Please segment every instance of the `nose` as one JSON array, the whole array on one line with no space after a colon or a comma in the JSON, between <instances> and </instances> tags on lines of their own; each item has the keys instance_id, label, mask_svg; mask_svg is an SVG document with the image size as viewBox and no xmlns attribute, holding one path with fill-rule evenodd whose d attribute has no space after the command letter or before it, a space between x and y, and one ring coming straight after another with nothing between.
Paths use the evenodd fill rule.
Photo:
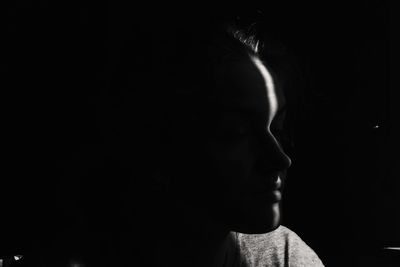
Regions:
<instances>
[{"instance_id":1,"label":"nose","mask_svg":"<svg viewBox=\"0 0 400 267\"><path fill-rule=\"evenodd\" d=\"M261 168L269 172L272 171L283 171L287 169L291 166L292 162L290 158L284 151L282 147L279 142L273 134L268 130L267 134L264 136L263 141L260 147L261 151L260 164L262 165Z\"/></svg>"}]
</instances>

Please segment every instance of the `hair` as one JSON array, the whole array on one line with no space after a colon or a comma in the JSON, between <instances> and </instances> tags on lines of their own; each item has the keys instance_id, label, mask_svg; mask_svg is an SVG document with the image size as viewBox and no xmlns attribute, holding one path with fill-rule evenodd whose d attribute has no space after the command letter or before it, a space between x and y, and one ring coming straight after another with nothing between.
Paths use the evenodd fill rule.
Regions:
<instances>
[{"instance_id":1,"label":"hair","mask_svg":"<svg viewBox=\"0 0 400 267\"><path fill-rule=\"evenodd\" d=\"M260 41L251 29L241 29L231 23L218 23L199 28L191 28L189 31L181 30L177 33L178 37L171 33L168 38L172 38L178 41L166 56L167 60L162 64L164 73L161 80L169 86L159 86L164 89L159 92L162 96L163 102L169 107L163 108L167 112L168 120L176 121L179 117L187 115L194 115L205 106L212 107L212 103L218 95L216 71L219 67L234 61L247 60L251 57L260 57L259 52Z\"/></svg>"}]
</instances>

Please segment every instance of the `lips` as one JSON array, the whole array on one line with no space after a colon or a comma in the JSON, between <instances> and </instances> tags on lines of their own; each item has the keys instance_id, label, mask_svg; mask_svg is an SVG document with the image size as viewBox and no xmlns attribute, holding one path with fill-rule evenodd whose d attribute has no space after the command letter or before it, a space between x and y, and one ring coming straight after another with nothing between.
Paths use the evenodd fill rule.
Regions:
<instances>
[{"instance_id":1,"label":"lips","mask_svg":"<svg viewBox=\"0 0 400 267\"><path fill-rule=\"evenodd\" d=\"M267 186L268 186L273 190L280 190L282 186L282 180L279 175L277 177L273 179L267 180L268 181Z\"/></svg>"},{"instance_id":2,"label":"lips","mask_svg":"<svg viewBox=\"0 0 400 267\"><path fill-rule=\"evenodd\" d=\"M266 193L265 195L267 199L273 202L277 202L281 201L282 197L282 194L280 190L273 190L271 191Z\"/></svg>"},{"instance_id":3,"label":"lips","mask_svg":"<svg viewBox=\"0 0 400 267\"><path fill-rule=\"evenodd\" d=\"M270 176L266 178L258 180L258 183L252 183L250 186L249 190L246 190L246 195L277 195L281 195L282 187L282 180L279 175Z\"/></svg>"},{"instance_id":4,"label":"lips","mask_svg":"<svg viewBox=\"0 0 400 267\"><path fill-rule=\"evenodd\" d=\"M282 199L282 194L281 190L275 189L274 190L268 189L270 190L265 190L261 192L247 192L247 193L243 195L243 197L258 201L269 203L277 203L281 201Z\"/></svg>"},{"instance_id":5,"label":"lips","mask_svg":"<svg viewBox=\"0 0 400 267\"><path fill-rule=\"evenodd\" d=\"M269 178L267 178L261 183L257 184L255 188L258 188L255 190L263 192L269 191L280 190L282 186L282 181L279 175L277 175L277 176Z\"/></svg>"}]
</instances>

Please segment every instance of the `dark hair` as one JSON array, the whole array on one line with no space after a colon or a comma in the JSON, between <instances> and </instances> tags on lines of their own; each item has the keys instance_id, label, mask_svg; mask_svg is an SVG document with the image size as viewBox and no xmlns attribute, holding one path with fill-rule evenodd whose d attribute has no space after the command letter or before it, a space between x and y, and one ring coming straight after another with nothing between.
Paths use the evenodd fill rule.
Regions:
<instances>
[{"instance_id":1,"label":"dark hair","mask_svg":"<svg viewBox=\"0 0 400 267\"><path fill-rule=\"evenodd\" d=\"M217 103L218 91L217 69L221 66L240 60L248 60L252 57L259 57L258 50L260 42L254 34L250 31L236 27L232 24L224 23L208 25L199 29L193 28L188 32L180 30L177 39L180 41L169 52L167 56L168 60L162 64L164 66L161 71L168 70L163 73L160 84L154 85L158 88L162 88L162 91L155 91L163 102L158 104L162 108L164 117L163 121L165 129L174 131L179 130L180 125L186 127L194 117L199 116L199 113L213 112L214 104ZM169 36L171 39L175 36ZM164 134L169 131L163 131Z\"/></svg>"},{"instance_id":2,"label":"dark hair","mask_svg":"<svg viewBox=\"0 0 400 267\"><path fill-rule=\"evenodd\" d=\"M200 28L180 29L175 37L171 32L168 37L178 41L165 56L167 60L161 64L164 67L160 70L163 72L161 81L165 86L159 84L155 87L164 88L160 91L155 91L162 96L163 104L168 105L164 108L165 114L168 118L165 121L169 120L176 121L179 117L189 115L194 115L200 107L208 106L211 109L212 102L217 95L216 76L216 69L220 66L231 62L250 58L251 57L259 57L259 41L256 36L251 30L238 28L233 23L221 23L204 26Z\"/></svg>"}]
</instances>

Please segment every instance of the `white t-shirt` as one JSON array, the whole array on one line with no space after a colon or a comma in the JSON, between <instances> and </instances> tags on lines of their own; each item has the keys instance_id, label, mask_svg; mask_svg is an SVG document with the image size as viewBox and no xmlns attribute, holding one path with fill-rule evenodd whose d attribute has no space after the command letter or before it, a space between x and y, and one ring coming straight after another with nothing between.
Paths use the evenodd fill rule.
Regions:
<instances>
[{"instance_id":1,"label":"white t-shirt","mask_svg":"<svg viewBox=\"0 0 400 267\"><path fill-rule=\"evenodd\" d=\"M286 227L280 225L277 229L271 232L263 234L254 234L250 235L241 233L231 232L232 238L236 245L235 256L228 260L228 266L253 267L323 267L324 265L317 255L298 235Z\"/></svg>"}]
</instances>

